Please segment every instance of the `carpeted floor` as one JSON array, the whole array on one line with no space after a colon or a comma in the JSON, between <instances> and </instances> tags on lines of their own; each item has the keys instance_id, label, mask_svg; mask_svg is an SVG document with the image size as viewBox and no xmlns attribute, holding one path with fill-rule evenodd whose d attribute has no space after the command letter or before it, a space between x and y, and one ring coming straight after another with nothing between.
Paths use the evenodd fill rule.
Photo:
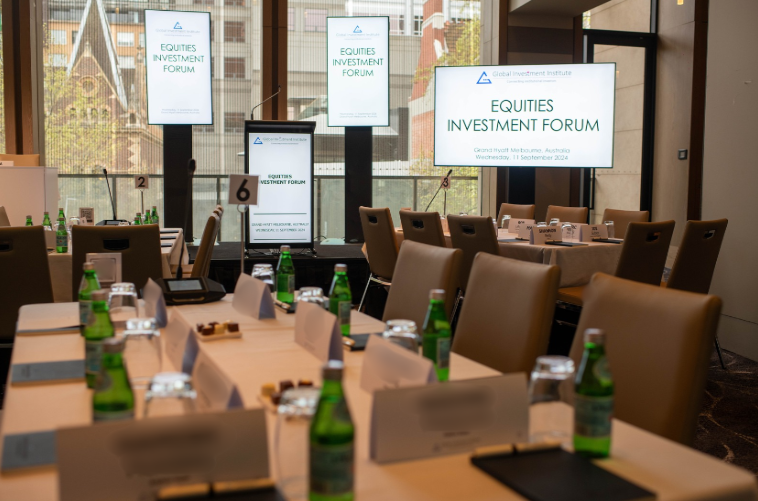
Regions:
<instances>
[{"instance_id":1,"label":"carpeted floor","mask_svg":"<svg viewBox=\"0 0 758 501\"><path fill-rule=\"evenodd\" d=\"M723 352L727 370L722 370L714 350L711 361L702 410L699 419L694 448L730 463L748 469L758 476L758 363L728 351Z\"/></svg>"}]
</instances>

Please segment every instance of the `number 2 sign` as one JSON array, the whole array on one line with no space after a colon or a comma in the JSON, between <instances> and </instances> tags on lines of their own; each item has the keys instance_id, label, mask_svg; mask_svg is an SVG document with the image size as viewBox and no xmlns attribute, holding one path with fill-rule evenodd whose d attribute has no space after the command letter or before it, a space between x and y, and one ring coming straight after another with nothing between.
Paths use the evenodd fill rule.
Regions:
<instances>
[{"instance_id":1,"label":"number 2 sign","mask_svg":"<svg viewBox=\"0 0 758 501\"><path fill-rule=\"evenodd\" d=\"M246 205L258 205L258 195L259 175L250 175L232 174L229 178L229 192L228 194L229 204Z\"/></svg>"},{"instance_id":2,"label":"number 2 sign","mask_svg":"<svg viewBox=\"0 0 758 501\"><path fill-rule=\"evenodd\" d=\"M138 174L134 176L135 184L135 189L145 190L149 188L149 175L145 174Z\"/></svg>"}]
</instances>

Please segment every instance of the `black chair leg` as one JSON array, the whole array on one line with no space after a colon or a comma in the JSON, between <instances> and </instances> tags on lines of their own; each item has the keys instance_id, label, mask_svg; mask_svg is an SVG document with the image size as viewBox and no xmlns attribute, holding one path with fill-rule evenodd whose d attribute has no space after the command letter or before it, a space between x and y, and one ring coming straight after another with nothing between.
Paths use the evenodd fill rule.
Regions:
<instances>
[{"instance_id":1,"label":"black chair leg","mask_svg":"<svg viewBox=\"0 0 758 501\"><path fill-rule=\"evenodd\" d=\"M727 369L724 363L723 359L722 352L717 334L714 339L715 346L720 363L721 367L725 370Z\"/></svg>"}]
</instances>

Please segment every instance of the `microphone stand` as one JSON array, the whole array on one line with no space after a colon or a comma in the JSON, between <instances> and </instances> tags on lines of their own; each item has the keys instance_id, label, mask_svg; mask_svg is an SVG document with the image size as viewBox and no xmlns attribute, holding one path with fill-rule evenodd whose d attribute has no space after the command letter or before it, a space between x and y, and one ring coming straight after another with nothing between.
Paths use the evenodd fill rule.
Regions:
<instances>
[{"instance_id":1,"label":"microphone stand","mask_svg":"<svg viewBox=\"0 0 758 501\"><path fill-rule=\"evenodd\" d=\"M281 92L281 85L278 85L278 91L273 94L263 101L258 104L252 108L251 113L251 120L254 120L254 111L259 107L267 102L276 96Z\"/></svg>"},{"instance_id":2,"label":"microphone stand","mask_svg":"<svg viewBox=\"0 0 758 501\"><path fill-rule=\"evenodd\" d=\"M448 173L443 179L433 197L423 212L427 212L432 204L437 195L442 188L446 183L446 182L452 173L452 168Z\"/></svg>"},{"instance_id":3,"label":"microphone stand","mask_svg":"<svg viewBox=\"0 0 758 501\"><path fill-rule=\"evenodd\" d=\"M189 222L189 213L191 209L192 186L192 182L196 167L196 163L195 159L190 159L188 163L188 168L189 174L187 184L185 214L184 231L181 250L180 257L176 272L176 279L183 279L183 270L182 265L185 248L185 244L187 237L186 233Z\"/></svg>"},{"instance_id":4,"label":"microphone stand","mask_svg":"<svg viewBox=\"0 0 758 501\"><path fill-rule=\"evenodd\" d=\"M97 223L98 226L109 225L117 225L121 222L127 222L125 221L117 219L116 212L115 204L109 182L107 170L103 167L102 171L104 175L108 189L109 194L109 198L111 203L113 219L109 220L105 219Z\"/></svg>"}]
</instances>

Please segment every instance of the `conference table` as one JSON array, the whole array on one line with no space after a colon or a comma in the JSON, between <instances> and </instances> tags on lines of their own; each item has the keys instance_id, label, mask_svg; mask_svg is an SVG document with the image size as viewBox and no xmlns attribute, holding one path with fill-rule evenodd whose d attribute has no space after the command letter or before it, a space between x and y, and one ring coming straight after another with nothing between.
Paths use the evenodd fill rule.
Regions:
<instances>
[{"instance_id":1,"label":"conference table","mask_svg":"<svg viewBox=\"0 0 758 501\"><path fill-rule=\"evenodd\" d=\"M561 276L559 287L573 287L587 284L594 273L599 272L614 275L621 252L622 245L616 243L588 242L583 246L569 247L554 245L531 245L528 241L506 242L502 240L517 240L518 234L509 232L505 229L498 229L498 240L499 254L504 257L536 263L560 266ZM395 235L398 246L403 242L404 236L402 228L395 228ZM452 247L449 231L444 233L447 247Z\"/></svg>"},{"instance_id":2,"label":"conference table","mask_svg":"<svg viewBox=\"0 0 758 501\"><path fill-rule=\"evenodd\" d=\"M369 459L369 441L372 395L358 387L365 353L346 351L344 381L346 396L356 428L356 500L520 500L525 499L470 464L468 453L426 459L385 464L379 464ZM737 501L758 500L758 487L752 474L689 448L657 436L618 420L614 420L611 458L595 462L600 466L657 494L658 501L690 500ZM288 379L311 379L319 385L321 362L294 342L294 316L278 311L275 319L258 320L242 315L232 308L231 295L216 303L170 308L170 315L180 315L190 323L229 320L239 322L243 337L201 343L199 348L238 386L245 408L260 408L258 397L262 384ZM7 387L0 435L49 430L70 426L88 425L91 421L91 394L82 381L44 385ZM83 358L83 340L75 329L16 336L12 364ZM0 474L0 499L58 500L58 473L55 466ZM454 353L451 359L451 380L496 376L498 372ZM46 318L75 314L76 303L26 306L21 312L20 325L31 317ZM351 328L354 333L383 331L383 323L353 310ZM276 416L267 410L267 424L271 454L272 474L276 478L273 432ZM567 430L571 429L571 410L563 404L556 404L555 412ZM551 472L545 471L545 480L549 481Z\"/></svg>"},{"instance_id":3,"label":"conference table","mask_svg":"<svg viewBox=\"0 0 758 501\"><path fill-rule=\"evenodd\" d=\"M71 246L68 253L58 253L54 251L48 253L48 260L53 290L53 297L55 302L72 302L72 259ZM183 254L181 242L183 237L183 230L179 228L161 228L161 247L162 277L167 278L172 278L171 267L179 264L180 256L183 264L189 264L189 258L186 245L185 244Z\"/></svg>"}]
</instances>

